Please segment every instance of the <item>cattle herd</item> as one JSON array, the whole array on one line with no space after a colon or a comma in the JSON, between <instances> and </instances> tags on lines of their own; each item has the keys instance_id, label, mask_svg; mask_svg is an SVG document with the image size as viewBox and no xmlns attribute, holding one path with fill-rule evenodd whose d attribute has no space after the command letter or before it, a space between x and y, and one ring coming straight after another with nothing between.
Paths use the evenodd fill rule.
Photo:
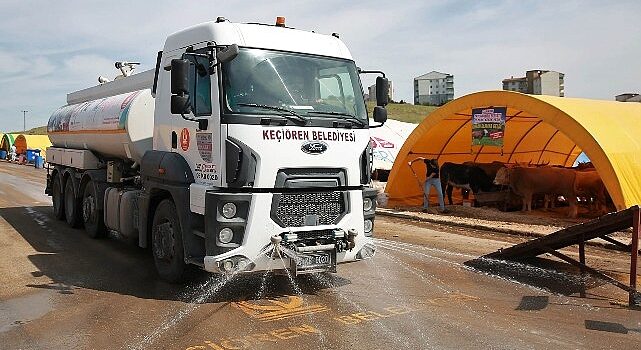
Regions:
<instances>
[{"instance_id":1,"label":"cattle herd","mask_svg":"<svg viewBox=\"0 0 641 350\"><path fill-rule=\"evenodd\" d=\"M545 209L554 207L558 205L568 205L568 217L577 218L579 204L585 204L591 213L600 215L606 213L611 202L604 185L596 170L591 163L581 163L576 167L568 168L546 165L534 165L527 163L506 164L501 162L483 163L468 162L461 164L447 162L441 165L440 173L441 185L450 205L453 205L452 192L454 188L460 188L463 192L463 197L467 198L470 191L479 198L484 194L495 192L510 192L521 198L521 210L530 211L534 203L541 200Z\"/></svg>"}]
</instances>

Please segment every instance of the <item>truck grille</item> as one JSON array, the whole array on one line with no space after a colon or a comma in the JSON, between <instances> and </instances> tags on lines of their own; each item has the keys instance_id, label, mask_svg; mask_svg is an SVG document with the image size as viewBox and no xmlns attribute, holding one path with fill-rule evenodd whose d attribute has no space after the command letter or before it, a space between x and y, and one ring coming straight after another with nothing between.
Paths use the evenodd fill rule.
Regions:
<instances>
[{"instance_id":1,"label":"truck grille","mask_svg":"<svg viewBox=\"0 0 641 350\"><path fill-rule=\"evenodd\" d=\"M278 224L283 227L296 227L334 224L338 222L346 210L346 195L342 192L325 192L313 193L286 193L275 195L272 211L273 217Z\"/></svg>"}]
</instances>

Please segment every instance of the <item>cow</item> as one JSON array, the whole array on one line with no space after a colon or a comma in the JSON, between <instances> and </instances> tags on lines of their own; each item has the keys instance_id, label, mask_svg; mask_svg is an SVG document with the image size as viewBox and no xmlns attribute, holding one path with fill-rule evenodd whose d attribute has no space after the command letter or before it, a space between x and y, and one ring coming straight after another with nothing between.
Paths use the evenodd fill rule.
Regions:
<instances>
[{"instance_id":1,"label":"cow","mask_svg":"<svg viewBox=\"0 0 641 350\"><path fill-rule=\"evenodd\" d=\"M491 163L484 163L468 162L464 162L463 165L479 167L480 168L491 178L489 179L494 179L496 176L497 171L501 168L505 166L504 163L498 161L494 161Z\"/></svg>"},{"instance_id":2,"label":"cow","mask_svg":"<svg viewBox=\"0 0 641 350\"><path fill-rule=\"evenodd\" d=\"M534 194L538 193L546 195L561 195L565 197L569 204L569 209L568 216L575 219L578 213L577 199L574 188L576 174L575 170L550 167L542 167L532 168L516 166L512 168L501 168L497 173L494 183L498 185L508 185L514 193L522 197L523 202L522 207L522 211L531 211L532 202L532 198Z\"/></svg>"},{"instance_id":3,"label":"cow","mask_svg":"<svg viewBox=\"0 0 641 350\"><path fill-rule=\"evenodd\" d=\"M592 162L581 162L580 164L579 162L575 168L576 169L580 171L594 171L595 169L595 168Z\"/></svg>"},{"instance_id":4,"label":"cow","mask_svg":"<svg viewBox=\"0 0 641 350\"><path fill-rule=\"evenodd\" d=\"M576 175L574 185L576 196L585 198L589 201L594 200L595 209L599 214L603 214L607 213L606 198L606 191L605 186L597 172L593 169L591 170L576 171Z\"/></svg>"},{"instance_id":5,"label":"cow","mask_svg":"<svg viewBox=\"0 0 641 350\"><path fill-rule=\"evenodd\" d=\"M487 175L480 167L446 162L441 166L440 175L441 185L444 193L447 193L448 202L451 206L453 204L452 193L454 187L460 188L477 193L481 191L489 192L493 190L492 178Z\"/></svg>"}]
</instances>

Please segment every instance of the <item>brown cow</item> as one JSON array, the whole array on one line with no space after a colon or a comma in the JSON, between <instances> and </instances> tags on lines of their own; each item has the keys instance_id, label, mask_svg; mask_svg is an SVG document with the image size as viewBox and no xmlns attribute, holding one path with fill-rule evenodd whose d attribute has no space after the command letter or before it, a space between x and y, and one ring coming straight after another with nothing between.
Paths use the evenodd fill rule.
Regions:
<instances>
[{"instance_id":1,"label":"brown cow","mask_svg":"<svg viewBox=\"0 0 641 350\"><path fill-rule=\"evenodd\" d=\"M494 183L498 185L509 185L513 192L522 197L523 202L522 211L531 211L532 201L533 195L537 193L552 195L561 195L565 197L570 206L568 216L572 218L576 217L578 213L577 200L576 196L574 192L575 171L567 169L548 167L528 168L519 166L511 168L501 168L497 173Z\"/></svg>"},{"instance_id":2,"label":"brown cow","mask_svg":"<svg viewBox=\"0 0 641 350\"><path fill-rule=\"evenodd\" d=\"M595 209L598 213L603 214L607 213L606 198L606 191L605 186L596 170L589 171L588 169L583 171L577 171L574 186L576 196L594 200Z\"/></svg>"},{"instance_id":3,"label":"brown cow","mask_svg":"<svg viewBox=\"0 0 641 350\"><path fill-rule=\"evenodd\" d=\"M583 163L578 163L576 167L574 168L580 171L594 171L595 169L595 168L592 162L581 162Z\"/></svg>"}]
</instances>

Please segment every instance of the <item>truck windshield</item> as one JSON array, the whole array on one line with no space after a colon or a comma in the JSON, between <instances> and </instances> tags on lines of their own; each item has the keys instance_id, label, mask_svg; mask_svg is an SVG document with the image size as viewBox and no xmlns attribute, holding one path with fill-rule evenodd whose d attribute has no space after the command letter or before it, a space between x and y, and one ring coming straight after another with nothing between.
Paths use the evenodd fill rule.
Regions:
<instances>
[{"instance_id":1,"label":"truck windshield","mask_svg":"<svg viewBox=\"0 0 641 350\"><path fill-rule=\"evenodd\" d=\"M228 111L232 113L261 115L268 114L284 114L277 111L285 109L307 118L351 119L361 126L366 125L367 116L357 69L353 61L348 60L257 49L241 48L237 57L223 66L224 100ZM269 109L264 106L278 107Z\"/></svg>"}]
</instances>

